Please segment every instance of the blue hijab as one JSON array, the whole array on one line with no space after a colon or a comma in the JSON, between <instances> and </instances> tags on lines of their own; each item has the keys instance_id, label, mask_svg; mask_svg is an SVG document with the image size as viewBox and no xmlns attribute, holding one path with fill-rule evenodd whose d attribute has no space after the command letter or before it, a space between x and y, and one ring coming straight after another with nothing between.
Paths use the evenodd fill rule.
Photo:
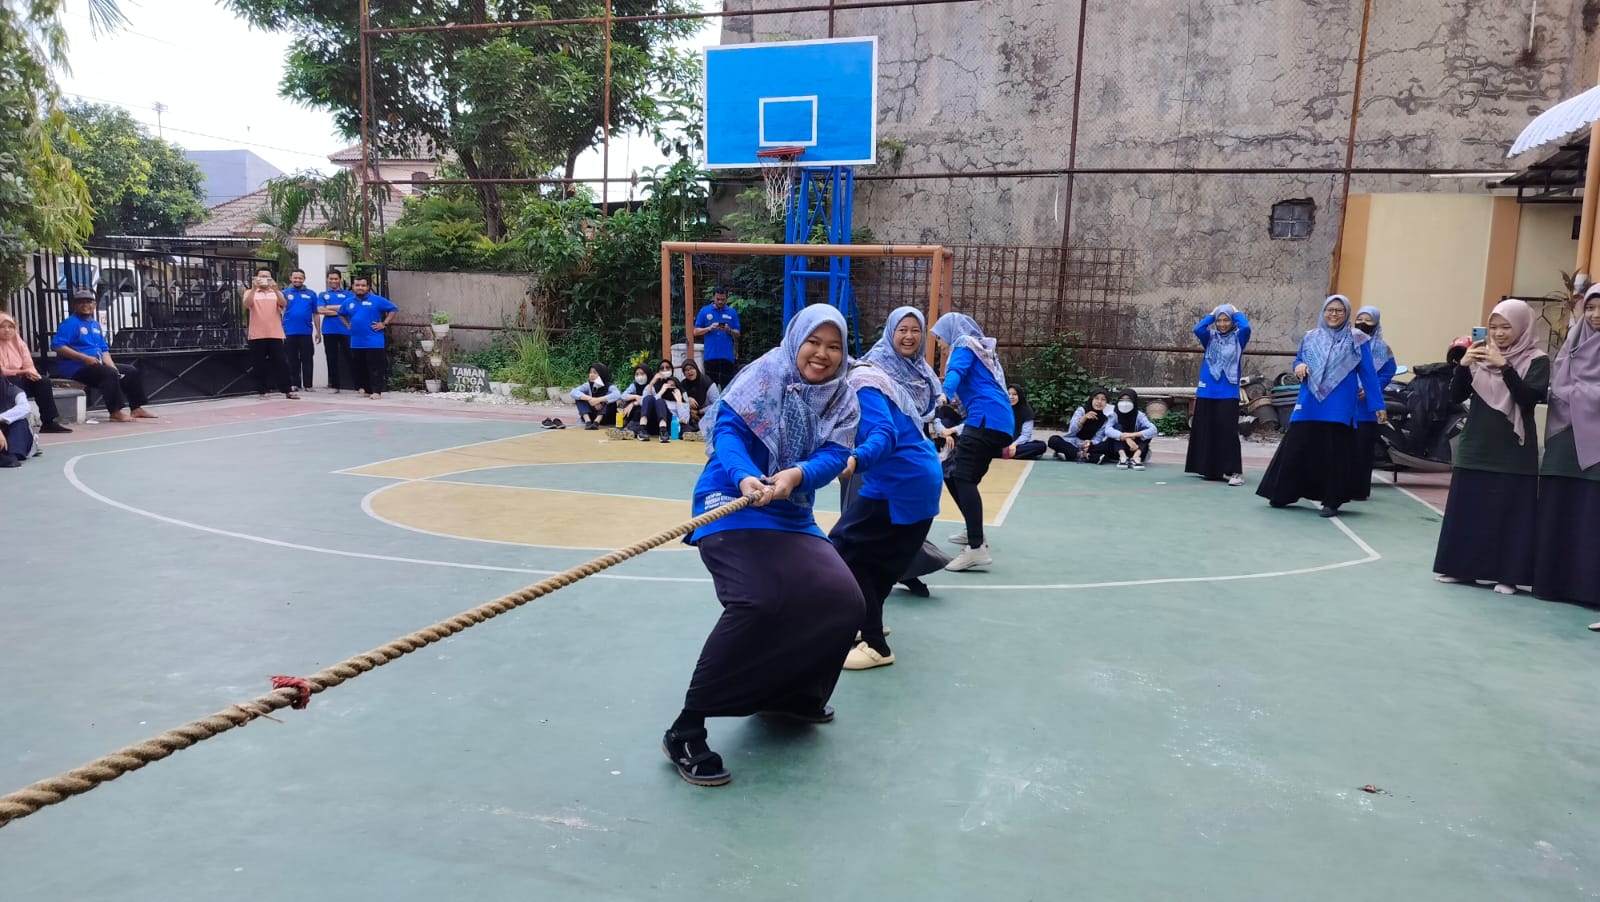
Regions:
<instances>
[{"instance_id":1,"label":"blue hijab","mask_svg":"<svg viewBox=\"0 0 1600 902\"><path fill-rule=\"evenodd\" d=\"M1389 360L1393 359L1393 353L1383 336L1383 331L1381 325L1381 310L1373 305L1363 306L1356 315L1367 314L1373 318L1375 328L1369 337L1371 344L1371 355L1375 369L1381 369Z\"/></svg>"},{"instance_id":2,"label":"blue hijab","mask_svg":"<svg viewBox=\"0 0 1600 902\"><path fill-rule=\"evenodd\" d=\"M1338 329L1330 328L1319 316L1319 325L1306 333L1300 347L1300 359L1311 369L1307 383L1318 401L1324 401L1360 363L1360 346L1368 340L1368 336L1353 329L1350 300L1342 295L1331 295L1325 301L1321 309L1324 316L1328 307L1336 303L1343 304L1347 315L1344 324Z\"/></svg>"},{"instance_id":3,"label":"blue hijab","mask_svg":"<svg viewBox=\"0 0 1600 902\"><path fill-rule=\"evenodd\" d=\"M1239 312L1233 305L1225 304L1216 308L1212 313L1213 323L1209 328L1210 340L1205 349L1205 362L1212 379L1237 385L1240 379L1242 350L1237 323L1227 332L1220 331L1215 324L1214 317L1226 313L1231 319Z\"/></svg>"},{"instance_id":4,"label":"blue hijab","mask_svg":"<svg viewBox=\"0 0 1600 902\"><path fill-rule=\"evenodd\" d=\"M965 347L977 356L1000 386L1008 385L997 351L997 340L985 336L975 321L968 315L953 312L942 315L932 328L933 334L953 348Z\"/></svg>"},{"instance_id":5,"label":"blue hijab","mask_svg":"<svg viewBox=\"0 0 1600 902\"><path fill-rule=\"evenodd\" d=\"M831 324L838 328L842 340L848 341L848 325L838 310L824 303L806 306L788 325L780 346L769 351L739 372L717 404L708 411L702 425L709 459L716 454L712 439L715 416L731 413L742 418L769 452L765 476L771 476L810 458L822 445L832 442L852 449L859 420L859 404L846 379L844 362L829 380L815 385L805 382L797 366L797 356L804 342L823 325ZM796 493L791 500L806 505L810 501Z\"/></svg>"},{"instance_id":6,"label":"blue hijab","mask_svg":"<svg viewBox=\"0 0 1600 902\"><path fill-rule=\"evenodd\" d=\"M913 316L925 333L926 325L924 315L914 307L904 306L891 311L880 339L859 361L872 366L859 374L862 367L851 367L851 378L856 390L866 387L877 388L907 416L919 422L931 419L939 391L939 379L925 359L926 334L911 357L903 357L893 345L894 331L905 318Z\"/></svg>"}]
</instances>

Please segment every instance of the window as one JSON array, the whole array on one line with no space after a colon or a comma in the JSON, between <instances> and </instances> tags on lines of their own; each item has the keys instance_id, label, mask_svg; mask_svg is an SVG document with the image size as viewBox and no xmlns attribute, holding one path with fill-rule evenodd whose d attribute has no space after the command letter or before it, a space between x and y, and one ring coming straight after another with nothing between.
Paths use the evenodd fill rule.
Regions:
<instances>
[{"instance_id":1,"label":"window","mask_svg":"<svg viewBox=\"0 0 1600 902\"><path fill-rule=\"evenodd\" d=\"M431 180L429 173L422 171L413 171L410 178L414 182L424 183Z\"/></svg>"},{"instance_id":2,"label":"window","mask_svg":"<svg viewBox=\"0 0 1600 902\"><path fill-rule=\"evenodd\" d=\"M1312 199L1295 199L1273 204L1269 226L1270 237L1275 240L1280 239L1296 240L1308 238L1312 233L1315 217L1315 205Z\"/></svg>"}]
</instances>

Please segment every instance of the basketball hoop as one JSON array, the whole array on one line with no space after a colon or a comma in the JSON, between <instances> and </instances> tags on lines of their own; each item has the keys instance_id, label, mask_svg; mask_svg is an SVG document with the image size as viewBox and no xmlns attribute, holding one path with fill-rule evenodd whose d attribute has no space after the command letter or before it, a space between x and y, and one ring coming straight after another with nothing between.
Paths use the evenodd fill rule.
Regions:
<instances>
[{"instance_id":1,"label":"basketball hoop","mask_svg":"<svg viewBox=\"0 0 1600 902\"><path fill-rule=\"evenodd\" d=\"M796 163L804 151L801 146L760 149L755 153L766 185L766 205L770 215L780 219L784 214L793 189L794 177L798 168Z\"/></svg>"}]
</instances>

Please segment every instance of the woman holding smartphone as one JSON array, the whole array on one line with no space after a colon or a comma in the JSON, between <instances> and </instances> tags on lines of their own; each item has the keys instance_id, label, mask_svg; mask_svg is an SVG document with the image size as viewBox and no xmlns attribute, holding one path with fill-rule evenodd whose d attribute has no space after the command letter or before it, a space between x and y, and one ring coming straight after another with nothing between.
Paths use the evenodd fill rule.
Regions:
<instances>
[{"instance_id":1,"label":"woman holding smartphone","mask_svg":"<svg viewBox=\"0 0 1600 902\"><path fill-rule=\"evenodd\" d=\"M1444 583L1493 582L1495 591L1508 596L1534 581L1539 455L1533 410L1545 398L1552 378L1549 357L1535 346L1534 312L1526 302L1509 298L1495 307L1483 337L1473 342L1455 373L1451 393L1452 402L1472 401L1454 458L1454 469L1434 564L1437 580Z\"/></svg>"},{"instance_id":2,"label":"woman holding smartphone","mask_svg":"<svg viewBox=\"0 0 1600 902\"><path fill-rule=\"evenodd\" d=\"M292 389L284 353L285 335L282 320L287 301L268 269L263 268L257 271L252 287L245 291L243 301L248 317L247 337L252 359L252 367L259 397L266 398L271 388L275 387L289 399L299 399Z\"/></svg>"}]
</instances>

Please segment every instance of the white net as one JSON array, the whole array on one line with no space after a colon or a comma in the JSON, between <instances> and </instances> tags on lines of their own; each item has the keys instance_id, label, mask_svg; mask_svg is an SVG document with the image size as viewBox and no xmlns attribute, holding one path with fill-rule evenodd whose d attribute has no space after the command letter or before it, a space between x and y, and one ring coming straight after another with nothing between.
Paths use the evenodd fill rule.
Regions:
<instances>
[{"instance_id":1,"label":"white net","mask_svg":"<svg viewBox=\"0 0 1600 902\"><path fill-rule=\"evenodd\" d=\"M769 214L775 218L781 218L785 213L793 188L795 175L798 170L797 161L800 155L800 149L758 157L766 189L766 204Z\"/></svg>"}]
</instances>

